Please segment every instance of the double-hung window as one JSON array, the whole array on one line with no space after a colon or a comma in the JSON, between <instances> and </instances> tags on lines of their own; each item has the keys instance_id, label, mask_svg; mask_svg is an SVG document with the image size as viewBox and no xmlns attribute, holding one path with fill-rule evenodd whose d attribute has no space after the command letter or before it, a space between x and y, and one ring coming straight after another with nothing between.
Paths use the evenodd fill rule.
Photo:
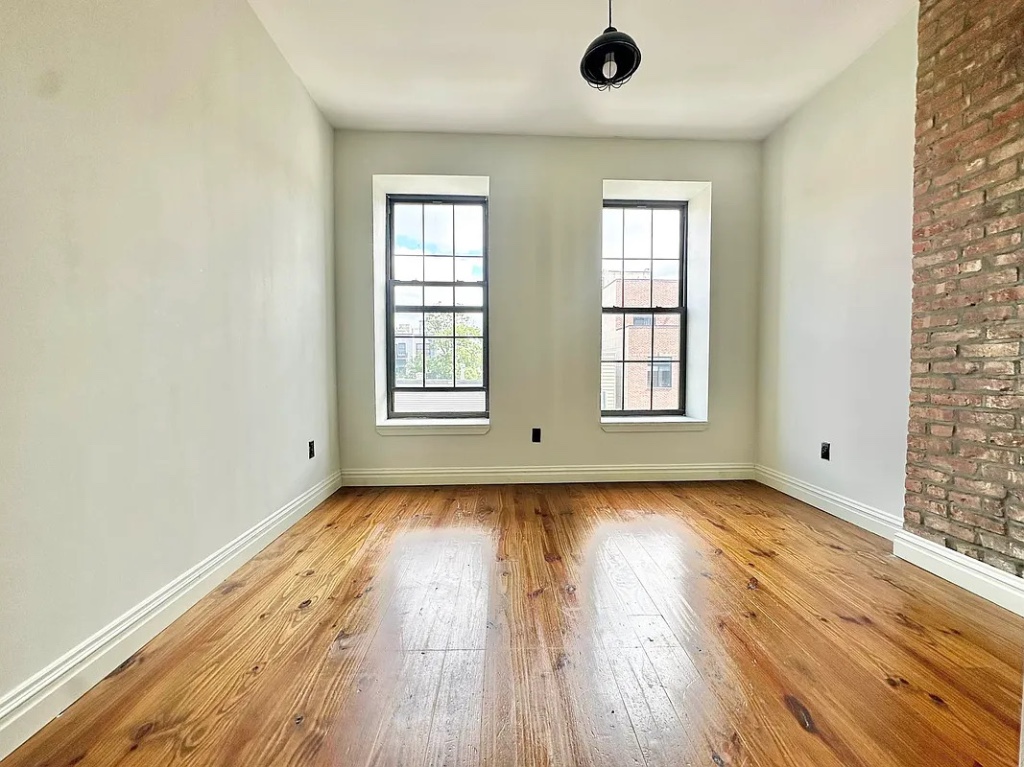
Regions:
<instances>
[{"instance_id":1,"label":"double-hung window","mask_svg":"<svg viewBox=\"0 0 1024 767\"><path fill-rule=\"evenodd\" d=\"M604 202L602 236L602 308L601 407L603 416L685 416L684 370L686 329L686 202L646 202L609 200Z\"/></svg>"},{"instance_id":2,"label":"double-hung window","mask_svg":"<svg viewBox=\"0 0 1024 767\"><path fill-rule=\"evenodd\" d=\"M460 196L387 195L386 309L387 319L387 418L484 418L488 416L487 279L487 202L486 197Z\"/></svg>"}]
</instances>

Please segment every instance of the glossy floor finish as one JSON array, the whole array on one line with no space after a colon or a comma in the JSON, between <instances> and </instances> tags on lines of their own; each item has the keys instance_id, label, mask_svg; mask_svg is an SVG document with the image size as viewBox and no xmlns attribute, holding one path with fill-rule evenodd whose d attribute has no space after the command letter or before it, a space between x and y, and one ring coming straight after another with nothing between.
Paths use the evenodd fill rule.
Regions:
<instances>
[{"instance_id":1,"label":"glossy floor finish","mask_svg":"<svg viewBox=\"0 0 1024 767\"><path fill-rule=\"evenodd\" d=\"M2 767L157 765L276 767L307 765L670 765L816 767L1009 767L1017 765L1024 621L892 557L886 542L755 483L714 483L343 490L283 536L13 755Z\"/></svg>"}]
</instances>

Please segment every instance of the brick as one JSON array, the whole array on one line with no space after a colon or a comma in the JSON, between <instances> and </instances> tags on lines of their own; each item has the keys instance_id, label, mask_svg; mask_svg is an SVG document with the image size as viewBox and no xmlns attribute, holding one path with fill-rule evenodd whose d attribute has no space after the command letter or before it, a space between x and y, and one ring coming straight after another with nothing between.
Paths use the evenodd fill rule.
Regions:
<instances>
[{"instance_id":1,"label":"brick","mask_svg":"<svg viewBox=\"0 0 1024 767\"><path fill-rule=\"evenodd\" d=\"M966 542L974 542L976 537L975 530L971 526L963 524L949 518L931 515L924 515L923 520L925 527L931 530L939 532Z\"/></svg>"},{"instance_id":2,"label":"brick","mask_svg":"<svg viewBox=\"0 0 1024 767\"><path fill-rule=\"evenodd\" d=\"M981 468L981 476L998 483L1006 488L1008 486L1020 488L1024 488L1024 468L1018 470L1004 466L986 465Z\"/></svg>"},{"instance_id":3,"label":"brick","mask_svg":"<svg viewBox=\"0 0 1024 767\"><path fill-rule=\"evenodd\" d=\"M979 529L1001 535L1007 534L1007 521L999 519L988 517L970 510L961 508L954 505L950 510L950 519L972 530Z\"/></svg>"},{"instance_id":4,"label":"brick","mask_svg":"<svg viewBox=\"0 0 1024 767\"><path fill-rule=\"evenodd\" d=\"M994 199L1018 193L1024 189L1024 174L1022 176L995 187L988 191L986 195L988 199Z\"/></svg>"},{"instance_id":5,"label":"brick","mask_svg":"<svg viewBox=\"0 0 1024 767\"><path fill-rule=\"evenodd\" d=\"M976 424L998 428L1011 429L1015 426L1015 417L1011 414L983 412L959 411L956 415L956 422L966 424Z\"/></svg>"},{"instance_id":6,"label":"brick","mask_svg":"<svg viewBox=\"0 0 1024 767\"><path fill-rule=\"evenodd\" d=\"M959 284L959 289L972 292L986 289L992 287L1016 283L1019 276L1018 269L1010 267L977 275L973 277L962 279Z\"/></svg>"},{"instance_id":7,"label":"brick","mask_svg":"<svg viewBox=\"0 0 1024 767\"><path fill-rule=\"evenodd\" d=\"M982 367L976 362L965 360L957 360L953 361L940 361L928 363L931 372L942 374L968 375L977 371Z\"/></svg>"},{"instance_id":8,"label":"brick","mask_svg":"<svg viewBox=\"0 0 1024 767\"><path fill-rule=\"evenodd\" d=\"M928 389L953 390L953 383L950 379L939 376L914 376L911 380L911 386L917 389Z\"/></svg>"},{"instance_id":9,"label":"brick","mask_svg":"<svg viewBox=\"0 0 1024 767\"><path fill-rule=\"evenodd\" d=\"M942 483L952 479L949 474L931 468L911 465L907 469L907 476L917 478L925 481Z\"/></svg>"},{"instance_id":10,"label":"brick","mask_svg":"<svg viewBox=\"0 0 1024 767\"><path fill-rule=\"evenodd\" d=\"M1001 360L990 360L983 363L981 368L981 372L986 375L993 376L1016 376L1018 372L1018 363L1013 361Z\"/></svg>"},{"instance_id":11,"label":"brick","mask_svg":"<svg viewBox=\"0 0 1024 767\"><path fill-rule=\"evenodd\" d=\"M1002 463L1011 466L1017 465L1017 454L1011 450L993 448L987 445L969 442L963 442L956 447L956 454L961 457L983 462Z\"/></svg>"},{"instance_id":12,"label":"brick","mask_svg":"<svg viewBox=\"0 0 1024 767\"><path fill-rule=\"evenodd\" d=\"M1021 233L1016 233L1006 234L988 237L976 243L968 245L964 248L964 256L968 258L976 256L994 254L1014 249L1021 245L1022 239Z\"/></svg>"},{"instance_id":13,"label":"brick","mask_svg":"<svg viewBox=\"0 0 1024 767\"><path fill-rule=\"evenodd\" d=\"M988 440L991 444L1001 446L1016 448L1024 447L1024 433L1016 432L994 432L989 435Z\"/></svg>"},{"instance_id":14,"label":"brick","mask_svg":"<svg viewBox=\"0 0 1024 767\"><path fill-rule=\"evenodd\" d=\"M960 181L960 192L967 192L993 186L1017 178L1017 163L1013 159L988 170Z\"/></svg>"},{"instance_id":15,"label":"brick","mask_svg":"<svg viewBox=\"0 0 1024 767\"><path fill-rule=\"evenodd\" d=\"M976 480L959 477L954 477L953 484L955 488L968 492L976 493L982 495L993 498L1002 499L1006 497L1008 491L1005 487L997 482L993 482L984 480Z\"/></svg>"},{"instance_id":16,"label":"brick","mask_svg":"<svg viewBox=\"0 0 1024 767\"><path fill-rule=\"evenodd\" d=\"M1020 577L1024 571L1024 566L1021 562L1004 556L995 552L986 550L983 554L983 561L987 564L1011 574Z\"/></svg>"},{"instance_id":17,"label":"brick","mask_svg":"<svg viewBox=\"0 0 1024 767\"><path fill-rule=\"evenodd\" d=\"M932 393L930 396L930 402L934 405L946 407L967 408L984 406L985 396L980 394L956 393Z\"/></svg>"},{"instance_id":18,"label":"brick","mask_svg":"<svg viewBox=\"0 0 1024 767\"><path fill-rule=\"evenodd\" d=\"M1019 412L1024 408L1024 396L1014 395L1000 395L998 396L988 396L984 398L984 407L992 409L1000 409L1011 410Z\"/></svg>"},{"instance_id":19,"label":"brick","mask_svg":"<svg viewBox=\"0 0 1024 767\"><path fill-rule=\"evenodd\" d=\"M956 348L952 346L939 346L937 347L918 347L913 349L912 354L912 359L950 359L956 356Z\"/></svg>"},{"instance_id":20,"label":"brick","mask_svg":"<svg viewBox=\"0 0 1024 767\"><path fill-rule=\"evenodd\" d=\"M964 345L959 348L960 355L969 358L1014 358L1020 356L1020 343L994 342L993 343L971 344Z\"/></svg>"},{"instance_id":21,"label":"brick","mask_svg":"<svg viewBox=\"0 0 1024 767\"><path fill-rule=\"evenodd\" d=\"M953 344L965 341L979 339L985 335L985 331L981 328L961 328L961 329L949 331L936 331L931 334L930 340L932 344Z\"/></svg>"},{"instance_id":22,"label":"brick","mask_svg":"<svg viewBox=\"0 0 1024 767\"><path fill-rule=\"evenodd\" d=\"M1014 390L1017 385L1015 381L1008 379L974 378L964 378L956 382L960 390L971 391L1008 392Z\"/></svg>"},{"instance_id":23,"label":"brick","mask_svg":"<svg viewBox=\"0 0 1024 767\"><path fill-rule=\"evenodd\" d=\"M1024 137L1010 143L1006 144L991 152L988 157L988 162L992 165L997 165L1006 160L1024 155Z\"/></svg>"},{"instance_id":24,"label":"brick","mask_svg":"<svg viewBox=\"0 0 1024 767\"><path fill-rule=\"evenodd\" d=\"M1000 554L1020 560L1024 560L1024 543L991 533L982 531L978 533L979 543L987 549L992 550Z\"/></svg>"}]
</instances>

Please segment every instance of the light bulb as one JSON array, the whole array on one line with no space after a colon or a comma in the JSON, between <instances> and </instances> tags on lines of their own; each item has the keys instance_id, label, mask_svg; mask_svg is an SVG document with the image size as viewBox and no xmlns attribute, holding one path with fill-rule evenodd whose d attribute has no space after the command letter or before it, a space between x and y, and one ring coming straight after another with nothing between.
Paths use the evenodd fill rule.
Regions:
<instances>
[{"instance_id":1,"label":"light bulb","mask_svg":"<svg viewBox=\"0 0 1024 767\"><path fill-rule=\"evenodd\" d=\"M618 68L614 53L608 53L602 68L602 74L606 80L611 80L616 76Z\"/></svg>"}]
</instances>

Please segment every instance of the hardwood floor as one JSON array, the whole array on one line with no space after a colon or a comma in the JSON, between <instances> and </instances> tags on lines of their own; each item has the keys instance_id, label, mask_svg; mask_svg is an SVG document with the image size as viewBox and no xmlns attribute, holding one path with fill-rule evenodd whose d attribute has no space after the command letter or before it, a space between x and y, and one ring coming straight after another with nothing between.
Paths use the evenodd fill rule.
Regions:
<instances>
[{"instance_id":1,"label":"hardwood floor","mask_svg":"<svg viewBox=\"0 0 1024 767\"><path fill-rule=\"evenodd\" d=\"M826 767L1015 767L1020 720L1024 621L897 559L886 542L760 485L732 482L712 484L585 485L346 490L324 503L1 764L5 767L144 765L273 767L317 765L668 765Z\"/></svg>"}]
</instances>

